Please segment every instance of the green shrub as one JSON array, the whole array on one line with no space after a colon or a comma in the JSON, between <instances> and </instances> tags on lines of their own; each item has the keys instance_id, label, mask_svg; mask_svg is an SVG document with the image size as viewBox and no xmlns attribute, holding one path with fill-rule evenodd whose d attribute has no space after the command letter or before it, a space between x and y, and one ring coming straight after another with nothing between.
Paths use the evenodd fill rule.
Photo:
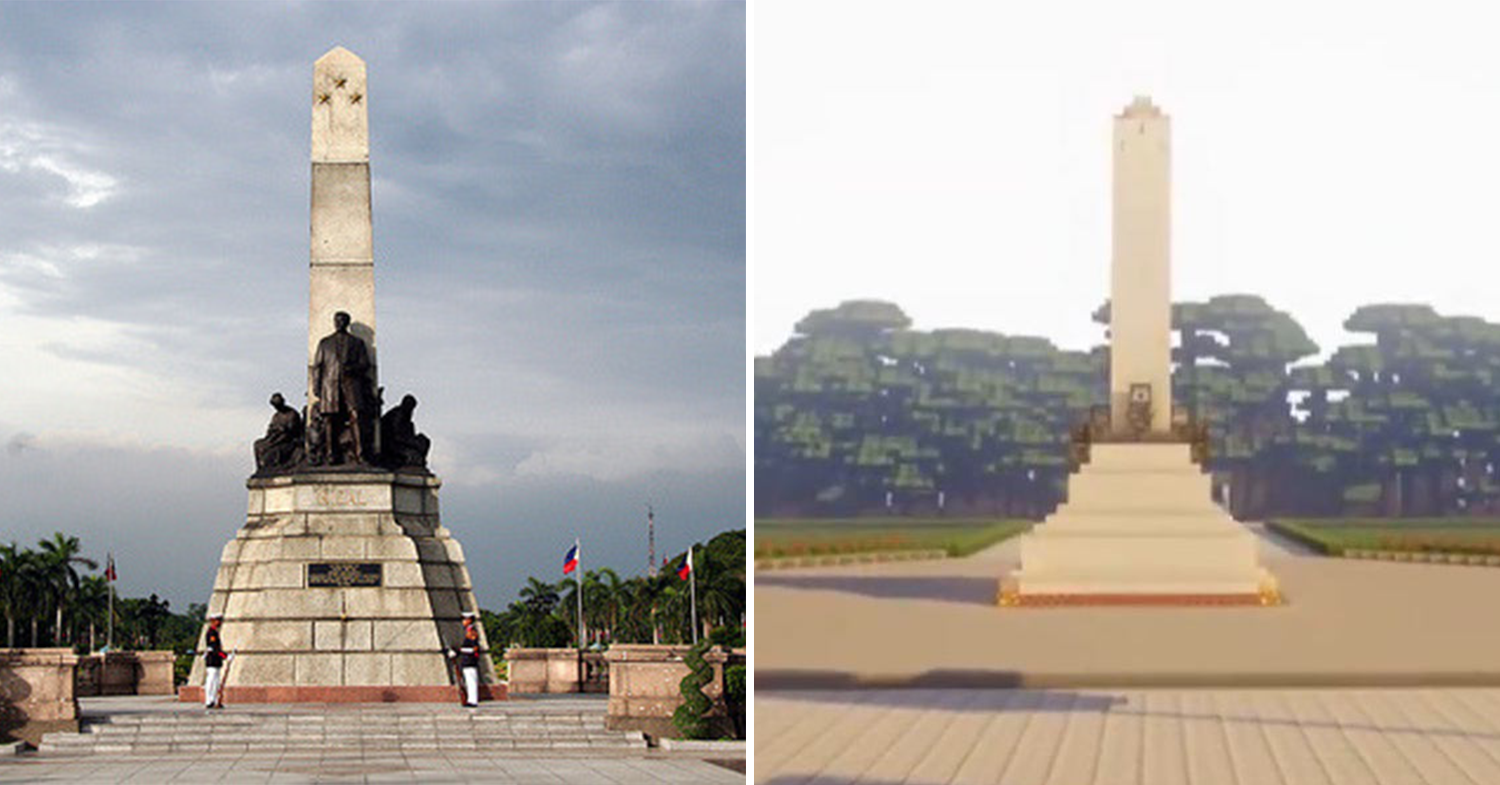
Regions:
<instances>
[{"instance_id":1,"label":"green shrub","mask_svg":"<svg viewBox=\"0 0 1500 785\"><path fill-rule=\"evenodd\" d=\"M708 641L711 646L720 646L726 649L737 648L744 648L746 645L744 628L726 625L714 628L710 633Z\"/></svg>"},{"instance_id":2,"label":"green shrub","mask_svg":"<svg viewBox=\"0 0 1500 785\"><path fill-rule=\"evenodd\" d=\"M703 659L703 655L711 645L709 641L703 641L691 648L684 657L684 663L690 670L680 683L680 691L684 702L674 711L673 722L682 739L705 739L709 737L710 723L707 716L712 706L710 699L702 690L712 679L712 667Z\"/></svg>"},{"instance_id":3,"label":"green shrub","mask_svg":"<svg viewBox=\"0 0 1500 785\"><path fill-rule=\"evenodd\" d=\"M187 651L189 652L177 654L174 660L174 685L179 686L187 683L196 655L191 651Z\"/></svg>"},{"instance_id":4,"label":"green shrub","mask_svg":"<svg viewBox=\"0 0 1500 785\"><path fill-rule=\"evenodd\" d=\"M735 665L726 668L724 673L725 683L725 699L734 728L736 739L745 739L746 689L746 673L747 669L745 665Z\"/></svg>"}]
</instances>

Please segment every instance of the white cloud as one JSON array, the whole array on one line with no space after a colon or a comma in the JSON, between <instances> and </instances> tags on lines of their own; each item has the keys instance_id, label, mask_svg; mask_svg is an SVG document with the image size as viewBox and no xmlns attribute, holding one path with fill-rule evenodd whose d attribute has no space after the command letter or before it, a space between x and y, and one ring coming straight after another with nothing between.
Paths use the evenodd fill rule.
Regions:
<instances>
[{"instance_id":1,"label":"white cloud","mask_svg":"<svg viewBox=\"0 0 1500 785\"><path fill-rule=\"evenodd\" d=\"M707 472L741 467L744 459L744 445L728 433L706 434L697 429L675 433L659 429L643 432L579 435L553 441L520 461L514 469L517 477L582 476L606 482L613 482L660 471Z\"/></svg>"},{"instance_id":2,"label":"white cloud","mask_svg":"<svg viewBox=\"0 0 1500 785\"><path fill-rule=\"evenodd\" d=\"M0 117L0 170L14 174L29 170L44 172L62 180L67 192L60 196L63 202L74 208L85 209L93 207L114 196L119 190L120 180L109 173L87 166L79 160L92 154L91 148L66 131L40 123Z\"/></svg>"}]
</instances>

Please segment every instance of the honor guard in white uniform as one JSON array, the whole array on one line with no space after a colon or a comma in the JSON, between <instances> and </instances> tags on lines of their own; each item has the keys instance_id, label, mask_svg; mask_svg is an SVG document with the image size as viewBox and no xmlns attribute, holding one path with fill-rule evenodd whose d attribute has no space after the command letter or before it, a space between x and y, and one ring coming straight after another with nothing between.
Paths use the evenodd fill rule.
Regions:
<instances>
[{"instance_id":1,"label":"honor guard in white uniform","mask_svg":"<svg viewBox=\"0 0 1500 785\"><path fill-rule=\"evenodd\" d=\"M476 614L467 611L462 618L464 637L457 652L458 664L462 676L463 698L463 705L470 708L477 707L479 699L479 639ZM448 652L450 659L456 656L451 648Z\"/></svg>"},{"instance_id":2,"label":"honor guard in white uniform","mask_svg":"<svg viewBox=\"0 0 1500 785\"><path fill-rule=\"evenodd\" d=\"M205 649L204 653L206 677L204 687L204 698L205 708L222 708L222 679L225 656L219 631L223 618L222 614L214 614L209 617L207 630L205 634Z\"/></svg>"}]
</instances>

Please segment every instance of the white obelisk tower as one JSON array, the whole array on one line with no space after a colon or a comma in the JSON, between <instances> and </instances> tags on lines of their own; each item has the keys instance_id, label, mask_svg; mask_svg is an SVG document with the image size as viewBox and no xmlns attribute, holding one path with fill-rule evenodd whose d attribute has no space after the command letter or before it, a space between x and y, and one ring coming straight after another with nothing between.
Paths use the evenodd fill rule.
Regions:
<instances>
[{"instance_id":1,"label":"white obelisk tower","mask_svg":"<svg viewBox=\"0 0 1500 785\"><path fill-rule=\"evenodd\" d=\"M1279 601L1276 580L1260 566L1256 538L1210 500L1210 476L1194 463L1186 434L1174 432L1170 388L1170 127L1168 118L1146 98L1139 97L1114 119L1113 248L1111 295L1110 423L1107 433L1093 435L1087 462L1070 478L1067 502L1021 540L1021 568L1001 581L999 600L1002 605L1146 604L1272 604ZM1131 423L1131 411L1142 412L1142 401L1149 406L1149 426L1140 414Z\"/></svg>"},{"instance_id":2,"label":"white obelisk tower","mask_svg":"<svg viewBox=\"0 0 1500 785\"><path fill-rule=\"evenodd\" d=\"M1151 431L1164 434L1169 432L1171 417L1170 361L1170 119L1148 100L1139 96L1114 119L1113 180L1113 253L1111 283L1111 323L1110 403L1112 428L1125 430L1131 385L1150 384L1152 399Z\"/></svg>"},{"instance_id":3,"label":"white obelisk tower","mask_svg":"<svg viewBox=\"0 0 1500 785\"><path fill-rule=\"evenodd\" d=\"M308 365L312 364L319 341L332 332L333 315L341 310L351 315L350 332L363 340L370 351L371 362L378 369L377 358L368 120L365 62L348 50L337 46L315 62L312 98L311 155L311 230ZM309 402L314 399L309 373Z\"/></svg>"}]
</instances>

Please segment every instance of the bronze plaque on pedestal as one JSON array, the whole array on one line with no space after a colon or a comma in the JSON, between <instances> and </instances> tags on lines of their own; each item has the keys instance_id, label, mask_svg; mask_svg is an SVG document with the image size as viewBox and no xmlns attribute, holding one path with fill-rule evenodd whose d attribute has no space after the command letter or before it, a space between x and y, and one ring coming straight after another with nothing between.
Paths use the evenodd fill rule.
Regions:
<instances>
[{"instance_id":1,"label":"bronze plaque on pedestal","mask_svg":"<svg viewBox=\"0 0 1500 785\"><path fill-rule=\"evenodd\" d=\"M311 563L307 565L307 587L380 587L382 583L382 565L377 563L335 562L333 563Z\"/></svg>"}]
</instances>

